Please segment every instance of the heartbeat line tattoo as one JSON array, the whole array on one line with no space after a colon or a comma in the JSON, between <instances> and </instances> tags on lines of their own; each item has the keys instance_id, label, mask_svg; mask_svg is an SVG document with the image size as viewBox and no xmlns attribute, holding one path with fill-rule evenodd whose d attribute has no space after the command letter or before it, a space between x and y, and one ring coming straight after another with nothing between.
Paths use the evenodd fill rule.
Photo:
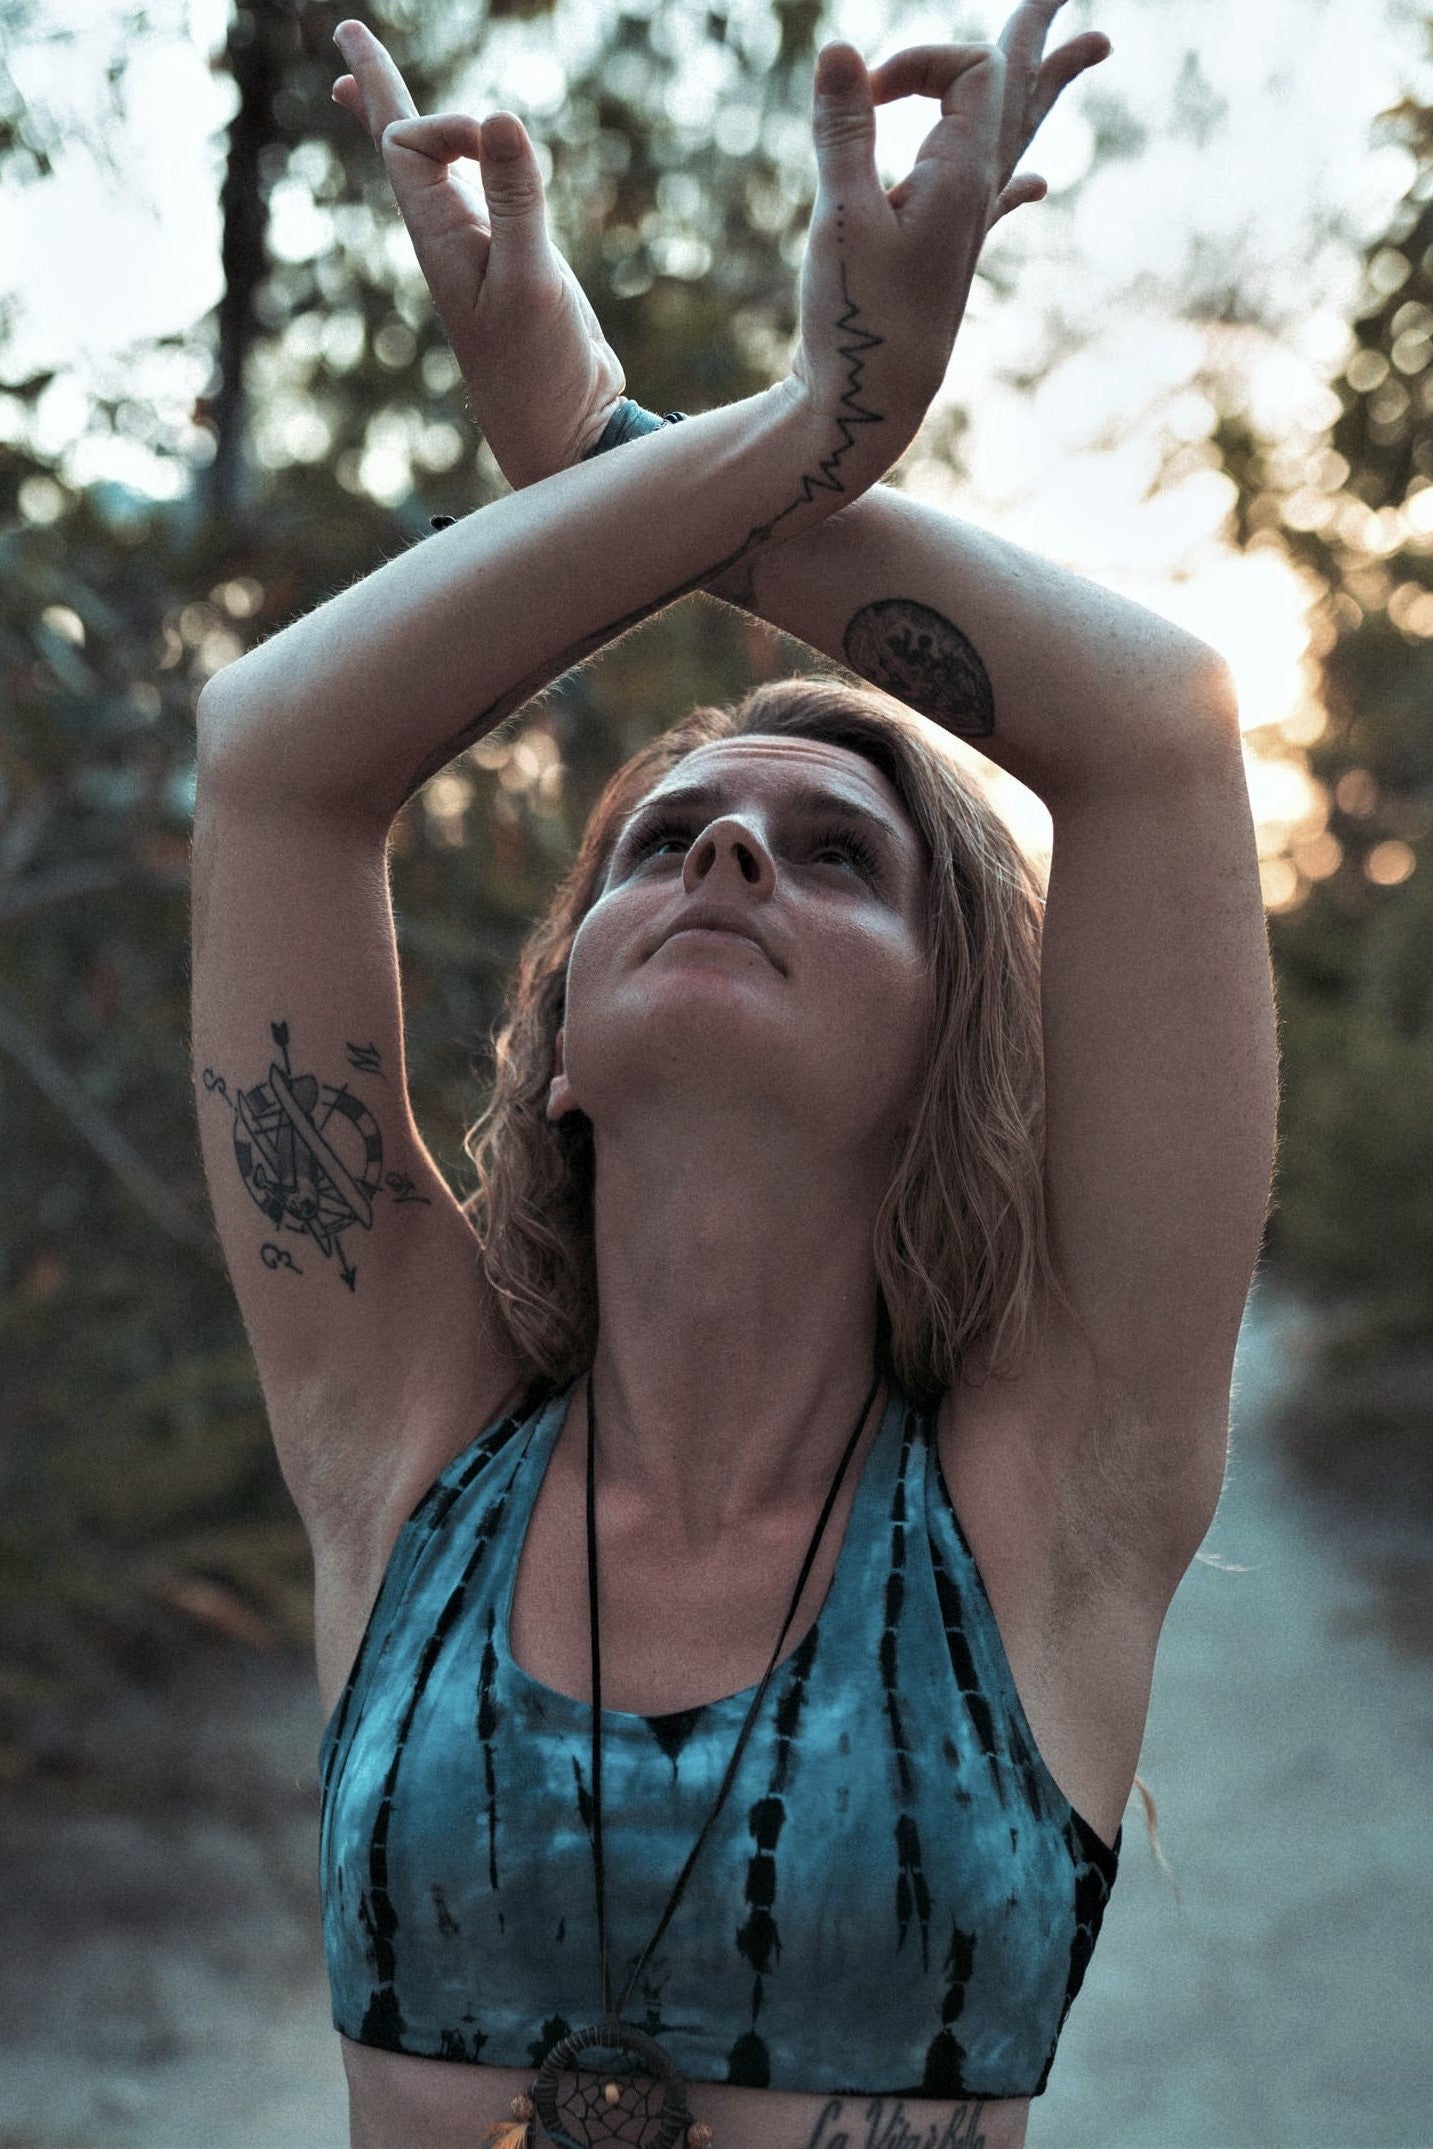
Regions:
<instances>
[{"instance_id":1,"label":"heartbeat line tattoo","mask_svg":"<svg viewBox=\"0 0 1433 2149\"><path fill-rule=\"evenodd\" d=\"M224 1076L207 1066L202 1077L206 1091L220 1095L233 1113L234 1158L245 1187L271 1225L305 1239L326 1258L336 1258L339 1274L348 1291L354 1292L359 1272L343 1253L342 1234L354 1226L372 1229L375 1199L386 1191L396 1204L429 1203L405 1173L384 1170L382 1137L374 1116L348 1086L322 1083L312 1072L295 1073L290 1062L288 1023L271 1023L271 1035L283 1058L270 1064L267 1079L231 1097ZM350 1066L386 1079L376 1045L347 1043ZM266 1268L304 1274L288 1248L274 1241L265 1241L259 1253Z\"/></svg>"},{"instance_id":2,"label":"heartbeat line tattoo","mask_svg":"<svg viewBox=\"0 0 1433 2149\"><path fill-rule=\"evenodd\" d=\"M884 344L885 339L856 325L860 309L850 297L845 261L840 262L841 289L846 310L836 318L837 331L848 339L837 346L840 356L849 360L847 387L839 400L844 415L838 419L841 442L832 455L822 459L818 475L804 477L800 496L775 520L779 521L797 505L808 503L820 490L846 491L836 472L836 466L855 443L859 426L883 422L884 415L859 401L866 360L863 354ZM844 244L844 204L838 204L837 217L838 244Z\"/></svg>"}]
</instances>

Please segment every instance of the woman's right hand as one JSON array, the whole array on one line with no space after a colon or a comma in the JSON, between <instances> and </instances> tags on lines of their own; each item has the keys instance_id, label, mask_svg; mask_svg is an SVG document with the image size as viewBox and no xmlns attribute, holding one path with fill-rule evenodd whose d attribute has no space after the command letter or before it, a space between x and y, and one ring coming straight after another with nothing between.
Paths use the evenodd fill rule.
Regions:
<instances>
[{"instance_id":1,"label":"woman's right hand","mask_svg":"<svg viewBox=\"0 0 1433 2149\"><path fill-rule=\"evenodd\" d=\"M985 237L1002 215L1045 194L1044 179L1015 169L1061 91L1111 49L1103 33L1085 33L1045 58L1044 42L1064 0L1020 0L998 43L927 46L899 52L870 74L856 48L842 41L825 45L818 56L813 111L818 185L801 280L801 327L790 373L822 423L860 427L894 419L896 432L916 430L943 382ZM894 189L883 189L875 164L875 104L914 93L939 97L942 116L921 145L911 172Z\"/></svg>"},{"instance_id":2,"label":"woman's right hand","mask_svg":"<svg viewBox=\"0 0 1433 2149\"><path fill-rule=\"evenodd\" d=\"M462 374L477 424L508 483L517 490L577 461L594 442L624 395L625 376L576 277L548 234L541 174L531 142L516 115L500 111L483 122L460 112L420 117L401 73L380 40L363 24L348 18L335 31L335 41L351 72L337 79L333 99L363 121L381 153L393 192ZM480 161L486 209L460 184L452 168L464 157Z\"/></svg>"}]
</instances>

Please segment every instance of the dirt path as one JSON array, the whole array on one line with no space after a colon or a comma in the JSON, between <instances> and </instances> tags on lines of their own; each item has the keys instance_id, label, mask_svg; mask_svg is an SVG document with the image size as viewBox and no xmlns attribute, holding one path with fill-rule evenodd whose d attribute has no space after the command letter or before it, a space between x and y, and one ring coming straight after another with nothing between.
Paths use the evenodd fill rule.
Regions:
<instances>
[{"instance_id":1,"label":"dirt path","mask_svg":"<svg viewBox=\"0 0 1433 2149\"><path fill-rule=\"evenodd\" d=\"M319 1704L309 1663L235 1654L215 1656L195 1682L163 1697L163 1720L148 1725L160 1811L137 1790L133 1812L5 1811L0 1822L0 2149L330 2149L347 2149L346 2101L336 2038L328 2023L315 1881ZM135 1727L117 1721L109 1730L129 1758L136 1744Z\"/></svg>"},{"instance_id":2,"label":"dirt path","mask_svg":"<svg viewBox=\"0 0 1433 2149\"><path fill-rule=\"evenodd\" d=\"M1149 1851L1137 1796L1128 1810L1123 1861L1102 1939L1030 2130L1030 2149L1422 2149L1433 2146L1433 1858L1429 1854L1433 1735L1433 1655L1401 1652L1375 1585L1344 1547L1369 1542L1288 1484L1261 1430L1305 1316L1261 1279L1240 1339L1230 1480L1202 1559L1184 1580L1165 1628L1141 1770L1159 1805L1161 1843L1182 1890L1182 1908ZM167 1706L154 1768L186 1794L170 1816L13 1812L1 1817L3 1966L0 1970L0 2149L346 2149L345 2095L323 1977L313 1876L318 1705L308 1665L236 1657L207 1671L201 1689Z\"/></svg>"},{"instance_id":3,"label":"dirt path","mask_svg":"<svg viewBox=\"0 0 1433 2149\"><path fill-rule=\"evenodd\" d=\"M1158 1803L1160 1842L1181 1888L1181 1908L1150 1853L1137 1794L1126 1815L1122 1864L1099 1946L1067 2027L1047 2094L1034 2108L1028 2149L1427 2149L1433 2144L1433 1794L1433 1657L1399 1651L1375 1586L1345 1550L1339 1514L1299 1495L1260 1431L1308 1315L1260 1280L1244 1324L1236 1366L1231 1465L1217 1519L1173 1603L1162 1639L1140 1771ZM1376 1550L1364 1528L1355 1533L1366 1555Z\"/></svg>"}]
</instances>

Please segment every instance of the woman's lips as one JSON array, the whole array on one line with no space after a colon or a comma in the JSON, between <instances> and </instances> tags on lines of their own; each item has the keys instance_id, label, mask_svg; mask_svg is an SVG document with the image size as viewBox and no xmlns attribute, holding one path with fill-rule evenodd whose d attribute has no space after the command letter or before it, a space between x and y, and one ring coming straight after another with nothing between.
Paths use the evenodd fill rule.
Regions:
<instances>
[{"instance_id":1,"label":"woman's lips","mask_svg":"<svg viewBox=\"0 0 1433 2149\"><path fill-rule=\"evenodd\" d=\"M694 934L707 938L719 937L751 945L783 975L786 967L766 944L764 924L749 924L741 914L724 913L715 906L693 904L689 911L680 911L651 947L651 952L677 936Z\"/></svg>"},{"instance_id":2,"label":"woman's lips","mask_svg":"<svg viewBox=\"0 0 1433 2149\"><path fill-rule=\"evenodd\" d=\"M769 961L766 951L754 937L735 928L715 926L686 926L677 928L665 938L662 945L681 937L695 937L705 940L721 939L733 940L751 947Z\"/></svg>"}]
</instances>

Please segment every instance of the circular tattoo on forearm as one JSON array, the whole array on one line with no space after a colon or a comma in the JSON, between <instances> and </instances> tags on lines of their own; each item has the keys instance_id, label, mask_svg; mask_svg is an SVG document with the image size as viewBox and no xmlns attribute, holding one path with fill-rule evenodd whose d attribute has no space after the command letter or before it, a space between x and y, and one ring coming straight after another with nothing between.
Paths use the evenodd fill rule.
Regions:
<instances>
[{"instance_id":1,"label":"circular tattoo on forearm","mask_svg":"<svg viewBox=\"0 0 1433 2149\"><path fill-rule=\"evenodd\" d=\"M994 729L993 692L989 675L973 643L954 623L929 607L909 599L884 599L865 605L848 623L843 644L846 661L855 672L954 733L969 737L990 736Z\"/></svg>"}]
</instances>

